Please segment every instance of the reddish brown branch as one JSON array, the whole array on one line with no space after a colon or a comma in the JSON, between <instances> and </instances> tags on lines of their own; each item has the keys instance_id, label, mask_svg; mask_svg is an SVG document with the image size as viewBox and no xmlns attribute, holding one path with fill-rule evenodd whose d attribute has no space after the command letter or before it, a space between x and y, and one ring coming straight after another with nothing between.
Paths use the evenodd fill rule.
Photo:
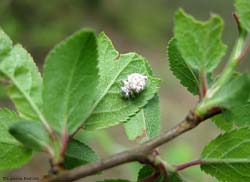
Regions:
<instances>
[{"instance_id":1,"label":"reddish brown branch","mask_svg":"<svg viewBox=\"0 0 250 182\"><path fill-rule=\"evenodd\" d=\"M194 165L199 165L203 163L203 161L199 159L186 163L176 166L175 167L177 171L180 171L185 169L189 167L196 166Z\"/></svg>"},{"instance_id":2,"label":"reddish brown branch","mask_svg":"<svg viewBox=\"0 0 250 182\"><path fill-rule=\"evenodd\" d=\"M152 151L156 148L165 143L190 130L194 128L198 125L203 121L219 113L221 113L221 109L213 109L206 115L202 117L201 116L197 116L194 112L190 112L188 116L180 123L176 126L170 130L161 134L157 137L148 141L144 144L136 147L130 150L122 152L106 158L84 166L81 166L69 171L65 171L60 174L56 176L52 176L48 178L44 178L43 181L52 182L64 181L65 182L72 181L88 176L95 174L98 172L126 163L134 161L138 161L145 164L151 164L151 161L149 157L152 157Z\"/></svg>"},{"instance_id":3,"label":"reddish brown branch","mask_svg":"<svg viewBox=\"0 0 250 182\"><path fill-rule=\"evenodd\" d=\"M75 132L69 136L69 140L70 140L75 137L78 132L85 127L83 126L85 125L81 125L81 126L77 128Z\"/></svg>"},{"instance_id":4,"label":"reddish brown branch","mask_svg":"<svg viewBox=\"0 0 250 182\"><path fill-rule=\"evenodd\" d=\"M233 16L236 22L238 29L239 33L240 33L242 29L241 28L241 27L238 15L237 15L234 11Z\"/></svg>"}]
</instances>

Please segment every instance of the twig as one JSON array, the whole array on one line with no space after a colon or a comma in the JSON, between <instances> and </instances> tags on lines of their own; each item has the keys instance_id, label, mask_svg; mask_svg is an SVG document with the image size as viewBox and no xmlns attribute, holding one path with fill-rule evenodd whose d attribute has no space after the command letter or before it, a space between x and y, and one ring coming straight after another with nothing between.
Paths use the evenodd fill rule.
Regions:
<instances>
[{"instance_id":1,"label":"twig","mask_svg":"<svg viewBox=\"0 0 250 182\"><path fill-rule=\"evenodd\" d=\"M78 132L85 127L83 126L85 125L80 125L75 131L74 133L69 136L69 140L70 140L75 137Z\"/></svg>"},{"instance_id":2,"label":"twig","mask_svg":"<svg viewBox=\"0 0 250 182\"><path fill-rule=\"evenodd\" d=\"M205 71L201 71L200 76L200 100L202 100L205 96L207 92L208 87L207 82L206 74Z\"/></svg>"},{"instance_id":3,"label":"twig","mask_svg":"<svg viewBox=\"0 0 250 182\"><path fill-rule=\"evenodd\" d=\"M239 33L241 33L242 28L241 27L238 15L237 15L235 11L233 14L233 16L236 22Z\"/></svg>"},{"instance_id":4,"label":"twig","mask_svg":"<svg viewBox=\"0 0 250 182\"><path fill-rule=\"evenodd\" d=\"M195 160L190 162L175 166L175 167L177 171L180 171L192 166L199 165L203 163L203 161L199 159Z\"/></svg>"},{"instance_id":5,"label":"twig","mask_svg":"<svg viewBox=\"0 0 250 182\"><path fill-rule=\"evenodd\" d=\"M56 176L52 176L48 178L44 178L43 181L50 182L56 182L60 181L65 182L73 181L81 178L95 174L98 172L126 163L134 161L138 161L145 164L149 164L149 156L152 156L152 151L159 146L170 141L180 135L194 128L198 125L203 121L222 112L220 109L213 109L204 116L199 116L195 114L192 110L187 117L181 122L176 126L167 132L165 132L143 144L132 149L127 151L122 152L98 161L92 163L87 165L78 167L69 171L65 171L60 174Z\"/></svg>"}]
</instances>

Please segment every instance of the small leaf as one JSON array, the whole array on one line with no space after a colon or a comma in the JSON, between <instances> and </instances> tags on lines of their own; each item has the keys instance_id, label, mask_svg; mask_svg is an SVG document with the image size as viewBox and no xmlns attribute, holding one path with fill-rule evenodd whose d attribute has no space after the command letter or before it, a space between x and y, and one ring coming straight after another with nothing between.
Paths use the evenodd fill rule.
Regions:
<instances>
[{"instance_id":1,"label":"small leaf","mask_svg":"<svg viewBox=\"0 0 250 182\"><path fill-rule=\"evenodd\" d=\"M224 85L222 87L213 97L209 102L208 105L210 104L215 106L219 106L230 110L232 107L236 107L248 102L250 85L249 76L245 74L242 75L236 76L232 79L230 80Z\"/></svg>"},{"instance_id":2,"label":"small leaf","mask_svg":"<svg viewBox=\"0 0 250 182\"><path fill-rule=\"evenodd\" d=\"M170 172L169 177L169 181L172 182L184 182L184 181L177 172Z\"/></svg>"},{"instance_id":3,"label":"small leaf","mask_svg":"<svg viewBox=\"0 0 250 182\"><path fill-rule=\"evenodd\" d=\"M156 78L150 76L150 71L145 59L137 54L131 53L124 54L119 57L119 53L115 50L111 42L104 33L101 33L98 38L99 64L99 72L100 78L98 87L96 88L98 93L95 101L92 107L91 112L85 124L85 128L90 130L103 128L112 126L126 121L143 107L154 97L158 90L160 81ZM124 99L121 95L121 81L127 79L128 74L137 73L142 74L148 77L146 88L139 95L132 99Z\"/></svg>"},{"instance_id":4,"label":"small leaf","mask_svg":"<svg viewBox=\"0 0 250 182\"><path fill-rule=\"evenodd\" d=\"M245 29L249 32L250 32L250 1L248 0L236 0L235 6L240 20L240 23L243 27Z\"/></svg>"},{"instance_id":5,"label":"small leaf","mask_svg":"<svg viewBox=\"0 0 250 182\"><path fill-rule=\"evenodd\" d=\"M20 119L15 113L10 111L6 109L0 109L0 149L1 153L0 158L0 170L6 170L8 169L17 168L25 164L31 159L32 155L32 151L29 149L20 144L19 142L15 140L15 138L8 133L8 129L11 125L20 121Z\"/></svg>"},{"instance_id":6,"label":"small leaf","mask_svg":"<svg viewBox=\"0 0 250 182\"><path fill-rule=\"evenodd\" d=\"M74 34L54 48L49 54L46 59L44 71L44 88L43 92L44 110L46 118L56 131L62 131L63 127L67 129L69 133L72 133L87 119L88 115L91 111L95 97L98 78L97 57L97 46L95 32L88 30L82 30Z\"/></svg>"},{"instance_id":7,"label":"small leaf","mask_svg":"<svg viewBox=\"0 0 250 182\"><path fill-rule=\"evenodd\" d=\"M13 136L19 141L25 145L25 146L34 150L41 151L45 151L48 146L49 146L50 142L49 136L48 135L46 131L40 122L28 121L20 121L10 126L9 132L10 132L12 136Z\"/></svg>"},{"instance_id":8,"label":"small leaf","mask_svg":"<svg viewBox=\"0 0 250 182\"><path fill-rule=\"evenodd\" d=\"M216 125L216 126L225 131L231 130L233 127L233 122L229 120L226 119L224 115L226 114L223 113L215 116L211 119Z\"/></svg>"},{"instance_id":9,"label":"small leaf","mask_svg":"<svg viewBox=\"0 0 250 182\"><path fill-rule=\"evenodd\" d=\"M209 21L205 22L201 22L196 20L192 17L186 14L183 10L179 10L175 17L175 26L174 31L177 42L177 46L182 56L186 63L194 69L201 71L210 72L214 70L224 55L226 50L226 46L222 43L221 39L221 35L223 27L223 22L221 18L217 16L213 16Z\"/></svg>"},{"instance_id":10,"label":"small leaf","mask_svg":"<svg viewBox=\"0 0 250 182\"><path fill-rule=\"evenodd\" d=\"M0 63L0 71L7 79L11 81L11 84L9 90L9 97L13 100L18 111L22 116L30 119L39 120L44 120L41 112L42 102L41 94L42 86L42 81L41 76L32 58L26 50L20 45L16 45L2 60Z\"/></svg>"},{"instance_id":11,"label":"small leaf","mask_svg":"<svg viewBox=\"0 0 250 182\"><path fill-rule=\"evenodd\" d=\"M212 109L215 107L220 107L224 109L229 111L233 108L246 104L248 102L250 85L249 75L245 74L241 74L243 75L236 75L234 76L224 84L219 86L215 84L215 85L210 91L209 89L206 96L203 100L197 107L196 109L197 113L203 114L207 112L207 110Z\"/></svg>"},{"instance_id":12,"label":"small leaf","mask_svg":"<svg viewBox=\"0 0 250 182\"><path fill-rule=\"evenodd\" d=\"M130 182L130 181L122 179L107 179L103 181L96 181L99 182Z\"/></svg>"},{"instance_id":13,"label":"small leaf","mask_svg":"<svg viewBox=\"0 0 250 182\"><path fill-rule=\"evenodd\" d=\"M78 166L84 165L91 162L98 160L98 156L97 155L90 147L83 143L77 140L73 139L68 143L67 149L65 155L64 161L64 165L66 169L71 169Z\"/></svg>"},{"instance_id":14,"label":"small leaf","mask_svg":"<svg viewBox=\"0 0 250 182\"><path fill-rule=\"evenodd\" d=\"M155 96L154 98L150 100L146 106L142 109L134 116L130 118L130 120L125 123L124 124L125 131L127 135L130 140L134 140L140 143L142 143L146 141L159 135L160 131L161 124L160 119L160 111L159 100L159 96Z\"/></svg>"},{"instance_id":15,"label":"small leaf","mask_svg":"<svg viewBox=\"0 0 250 182\"><path fill-rule=\"evenodd\" d=\"M169 173L168 175L168 179L167 181L163 175L158 175L160 176L155 175L155 182L167 182L165 181L174 182L181 182L183 181L179 175L178 173L174 172L167 172ZM139 181L146 178L151 176L155 174L155 170L150 166L148 165L144 165L140 170L138 176L138 181Z\"/></svg>"},{"instance_id":16,"label":"small leaf","mask_svg":"<svg viewBox=\"0 0 250 182\"><path fill-rule=\"evenodd\" d=\"M169 63L170 68L173 73L176 77L176 78L180 80L181 84L185 87L192 93L196 96L199 92L199 84L200 86L199 79L199 72L198 74L197 70L193 69L186 63L181 54L177 46L176 39L172 38L169 42L168 45L167 52Z\"/></svg>"},{"instance_id":17,"label":"small leaf","mask_svg":"<svg viewBox=\"0 0 250 182\"><path fill-rule=\"evenodd\" d=\"M138 181L152 175L154 173L154 169L150 166L148 165L144 165L140 170L138 174Z\"/></svg>"},{"instance_id":18,"label":"small leaf","mask_svg":"<svg viewBox=\"0 0 250 182\"><path fill-rule=\"evenodd\" d=\"M249 102L247 103L233 107L229 110L231 111L226 112L227 119L228 117L229 119L229 120L237 126L239 127L250 126L250 104Z\"/></svg>"},{"instance_id":19,"label":"small leaf","mask_svg":"<svg viewBox=\"0 0 250 182\"><path fill-rule=\"evenodd\" d=\"M208 144L203 151L201 157L204 164L201 165L201 169L207 173L215 177L220 181L233 182L243 182L250 181L249 171L250 157L249 153L250 147L250 128L239 128L241 129L236 129L219 136Z\"/></svg>"},{"instance_id":20,"label":"small leaf","mask_svg":"<svg viewBox=\"0 0 250 182\"><path fill-rule=\"evenodd\" d=\"M8 53L12 48L12 42L11 40L5 32L0 28L0 62L2 58L3 57L8 54Z\"/></svg>"},{"instance_id":21,"label":"small leaf","mask_svg":"<svg viewBox=\"0 0 250 182\"><path fill-rule=\"evenodd\" d=\"M138 178L137 181L140 181L146 178L148 178L152 176L153 177L155 182L165 182L166 180L161 178L163 177L159 174L156 174L155 170L149 165L144 165L140 170L138 174Z\"/></svg>"}]
</instances>

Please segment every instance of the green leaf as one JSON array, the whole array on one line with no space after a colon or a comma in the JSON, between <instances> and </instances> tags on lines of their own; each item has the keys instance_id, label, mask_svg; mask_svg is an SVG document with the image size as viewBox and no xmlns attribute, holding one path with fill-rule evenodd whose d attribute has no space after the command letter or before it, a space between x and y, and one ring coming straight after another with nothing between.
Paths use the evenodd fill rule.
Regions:
<instances>
[{"instance_id":1,"label":"green leaf","mask_svg":"<svg viewBox=\"0 0 250 182\"><path fill-rule=\"evenodd\" d=\"M210 102L211 102L211 104L229 109L229 110L233 107L235 107L243 104L247 102L249 97L249 93L250 85L249 76L245 74L237 76L230 80L224 85L222 87L213 97Z\"/></svg>"},{"instance_id":2,"label":"green leaf","mask_svg":"<svg viewBox=\"0 0 250 182\"><path fill-rule=\"evenodd\" d=\"M9 131L11 134L13 136L19 141L25 145L25 146L34 150L41 151L45 151L48 147L50 143L50 140L48 135L46 131L40 122L28 121L20 121L10 126Z\"/></svg>"},{"instance_id":3,"label":"green leaf","mask_svg":"<svg viewBox=\"0 0 250 182\"><path fill-rule=\"evenodd\" d=\"M115 125L126 121L148 103L148 101L152 99L158 90L160 80L156 78L150 76L149 68L144 58L134 53L129 53L120 55L114 48L111 42L104 33L101 33L98 38L99 62L99 73L100 77L99 84L97 88L98 93L90 114L88 119L85 124L86 129L96 129L103 128ZM127 79L127 76L132 73L139 73L148 76L147 85L144 91L139 94L139 95L132 99L124 99L121 95L121 81Z\"/></svg>"},{"instance_id":4,"label":"green leaf","mask_svg":"<svg viewBox=\"0 0 250 182\"><path fill-rule=\"evenodd\" d=\"M31 119L38 120L38 119L43 120L43 117L41 113L42 102L41 95L42 85L42 81L41 76L32 58L26 50L20 45L16 45L2 60L0 63L0 71L5 77L11 81L11 84L9 88L9 94L10 98L14 101L16 107L19 112L23 117Z\"/></svg>"},{"instance_id":5,"label":"green leaf","mask_svg":"<svg viewBox=\"0 0 250 182\"><path fill-rule=\"evenodd\" d=\"M143 108L134 116L130 118L130 120L125 123L124 124L125 131L127 135L130 140L135 140L140 143L142 143L148 140L149 139L156 137L160 132L161 123L160 122L160 115L159 96L155 96L154 98L149 101L147 105Z\"/></svg>"},{"instance_id":6,"label":"green leaf","mask_svg":"<svg viewBox=\"0 0 250 182\"><path fill-rule=\"evenodd\" d=\"M222 43L221 39L221 35L223 27L223 22L221 18L217 16L213 16L211 19L206 22L201 22L196 20L192 17L186 14L183 10L179 10L176 14L175 19L175 26L174 31L175 37L177 41L177 46L182 56L186 63L194 69L196 69L199 71L211 72L217 66L221 59L224 55L226 51L226 46Z\"/></svg>"},{"instance_id":7,"label":"green leaf","mask_svg":"<svg viewBox=\"0 0 250 182\"><path fill-rule=\"evenodd\" d=\"M250 157L249 153L250 147L250 128L241 128L231 131L219 136L208 144L205 148L202 153L201 158L204 164L201 165L201 169L207 173L215 177L220 181L235 182L243 182L250 181L249 169L250 161Z\"/></svg>"},{"instance_id":8,"label":"green leaf","mask_svg":"<svg viewBox=\"0 0 250 182\"><path fill-rule=\"evenodd\" d=\"M44 88L43 92L44 110L46 118L56 131L60 131L64 128L67 128L69 133L73 133L86 119L91 110L96 94L96 90L98 79L97 56L97 46L95 33L90 30L82 30L74 34L54 48L49 54L46 59L44 70Z\"/></svg>"},{"instance_id":9,"label":"green leaf","mask_svg":"<svg viewBox=\"0 0 250 182\"><path fill-rule=\"evenodd\" d=\"M248 0L236 0L235 6L237 11L238 16L239 16L241 26L249 32L250 32L250 1Z\"/></svg>"},{"instance_id":10,"label":"green leaf","mask_svg":"<svg viewBox=\"0 0 250 182\"><path fill-rule=\"evenodd\" d=\"M9 134L8 129L11 125L19 121L20 121L20 119L15 113L10 111L6 109L0 109L0 149L1 153L0 158L0 170L8 169L17 168L23 165L29 161L31 159L32 155L32 151L22 145L17 141L16 141L14 137Z\"/></svg>"},{"instance_id":11,"label":"green leaf","mask_svg":"<svg viewBox=\"0 0 250 182\"><path fill-rule=\"evenodd\" d=\"M250 126L250 104L249 102L247 103L233 107L229 110L231 111L226 112L227 119L228 117L229 119L229 120L237 126L239 127Z\"/></svg>"},{"instance_id":12,"label":"green leaf","mask_svg":"<svg viewBox=\"0 0 250 182\"><path fill-rule=\"evenodd\" d=\"M11 40L5 32L0 28L0 62L3 56L4 57L12 48L12 42Z\"/></svg>"},{"instance_id":13,"label":"green leaf","mask_svg":"<svg viewBox=\"0 0 250 182\"><path fill-rule=\"evenodd\" d=\"M144 165L140 170L138 174L138 181L147 177L151 176L154 172L155 170L149 165Z\"/></svg>"},{"instance_id":14,"label":"green leaf","mask_svg":"<svg viewBox=\"0 0 250 182\"><path fill-rule=\"evenodd\" d=\"M91 162L98 160L98 156L97 155L90 147L83 143L77 140L73 139L68 143L67 149L65 155L64 161L64 165L66 169L71 169L78 166L84 165Z\"/></svg>"},{"instance_id":15,"label":"green leaf","mask_svg":"<svg viewBox=\"0 0 250 182\"><path fill-rule=\"evenodd\" d=\"M229 111L233 108L247 103L248 101L249 96L250 92L249 93L250 88L250 84L249 75L245 74L241 75L239 75L235 76L229 80L224 84L221 86L216 91L216 88L209 90L206 96L201 103L197 106L196 111L201 114L214 107L220 107Z\"/></svg>"},{"instance_id":16,"label":"green leaf","mask_svg":"<svg viewBox=\"0 0 250 182\"><path fill-rule=\"evenodd\" d=\"M176 39L172 38L168 43L167 52L169 63L170 68L173 73L177 79L179 79L182 85L188 89L189 91L195 95L198 95L199 91L199 84L200 86L199 79L199 75L197 71L198 70L193 69L186 63L181 54L177 46L177 44Z\"/></svg>"},{"instance_id":17,"label":"green leaf","mask_svg":"<svg viewBox=\"0 0 250 182\"><path fill-rule=\"evenodd\" d=\"M172 182L183 182L184 181L177 172L170 172L169 177L169 181Z\"/></svg>"},{"instance_id":18,"label":"green leaf","mask_svg":"<svg viewBox=\"0 0 250 182\"><path fill-rule=\"evenodd\" d=\"M107 179L103 181L96 181L99 182L130 182L130 181L122 179Z\"/></svg>"},{"instance_id":19,"label":"green leaf","mask_svg":"<svg viewBox=\"0 0 250 182\"><path fill-rule=\"evenodd\" d=\"M231 130L233 127L233 122L231 120L227 120L224 115L226 114L223 113L218 115L217 115L210 119L216 124L217 127L225 131Z\"/></svg>"},{"instance_id":20,"label":"green leaf","mask_svg":"<svg viewBox=\"0 0 250 182\"><path fill-rule=\"evenodd\" d=\"M166 180L164 176L162 175L161 174L158 178L156 174L156 176L157 180L156 178L155 182L163 182L167 181L171 182L181 182L183 181L179 175L178 173L174 172L167 172L169 173L168 176L168 180ZM144 179L153 175L154 175L155 171L152 167L148 165L144 165L140 170L138 176L138 181Z\"/></svg>"}]
</instances>

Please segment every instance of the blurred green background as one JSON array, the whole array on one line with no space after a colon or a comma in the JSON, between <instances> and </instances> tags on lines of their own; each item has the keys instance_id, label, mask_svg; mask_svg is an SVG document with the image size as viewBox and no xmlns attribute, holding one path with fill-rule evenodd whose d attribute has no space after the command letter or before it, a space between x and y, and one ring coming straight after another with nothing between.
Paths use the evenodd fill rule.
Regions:
<instances>
[{"instance_id":1,"label":"blurred green background","mask_svg":"<svg viewBox=\"0 0 250 182\"><path fill-rule=\"evenodd\" d=\"M169 69L166 56L166 48L168 40L172 37L174 11L181 7L200 20L207 20L211 14L217 14L223 17L225 24L223 35L223 41L229 45L229 53L237 36L237 29L232 16L234 9L232 0L136 0L53 0L49 1L35 0L0 0L0 25L14 41L22 44L32 55L42 71L42 65L45 57L49 50L58 42L62 40L67 36L81 28L90 27L95 29L97 33L104 31L112 40L116 48L121 52L135 51L141 54L147 58L153 67L155 75L162 79L160 94L162 112L162 129L165 130L171 127L184 118L185 114L193 107L197 99L191 96L179 83L172 75ZM192 132L187 133L170 143L160 148L161 153L163 157L173 164L180 164L198 158L202 149L208 141L215 137L220 132L211 121L204 123ZM110 129L91 133L81 132L78 136L79 139L86 141L95 148L98 154L102 157L106 156L112 153L119 152L136 144L127 140L125 134L121 126L117 126ZM127 178L135 182L140 165L136 164L128 164L103 172L101 175L89 177L78 181L91 182L109 177L116 178ZM45 156L39 154L27 165L19 169L9 172L9 175L16 176L41 176L46 173L49 167ZM199 171L199 167L194 167L180 173L187 181L194 182L211 182L216 180ZM5 89L0 86L0 106L4 106L13 107L5 97ZM248 69L248 65L245 61L240 68ZM221 64L219 69L224 65L225 61Z\"/></svg>"}]
</instances>

